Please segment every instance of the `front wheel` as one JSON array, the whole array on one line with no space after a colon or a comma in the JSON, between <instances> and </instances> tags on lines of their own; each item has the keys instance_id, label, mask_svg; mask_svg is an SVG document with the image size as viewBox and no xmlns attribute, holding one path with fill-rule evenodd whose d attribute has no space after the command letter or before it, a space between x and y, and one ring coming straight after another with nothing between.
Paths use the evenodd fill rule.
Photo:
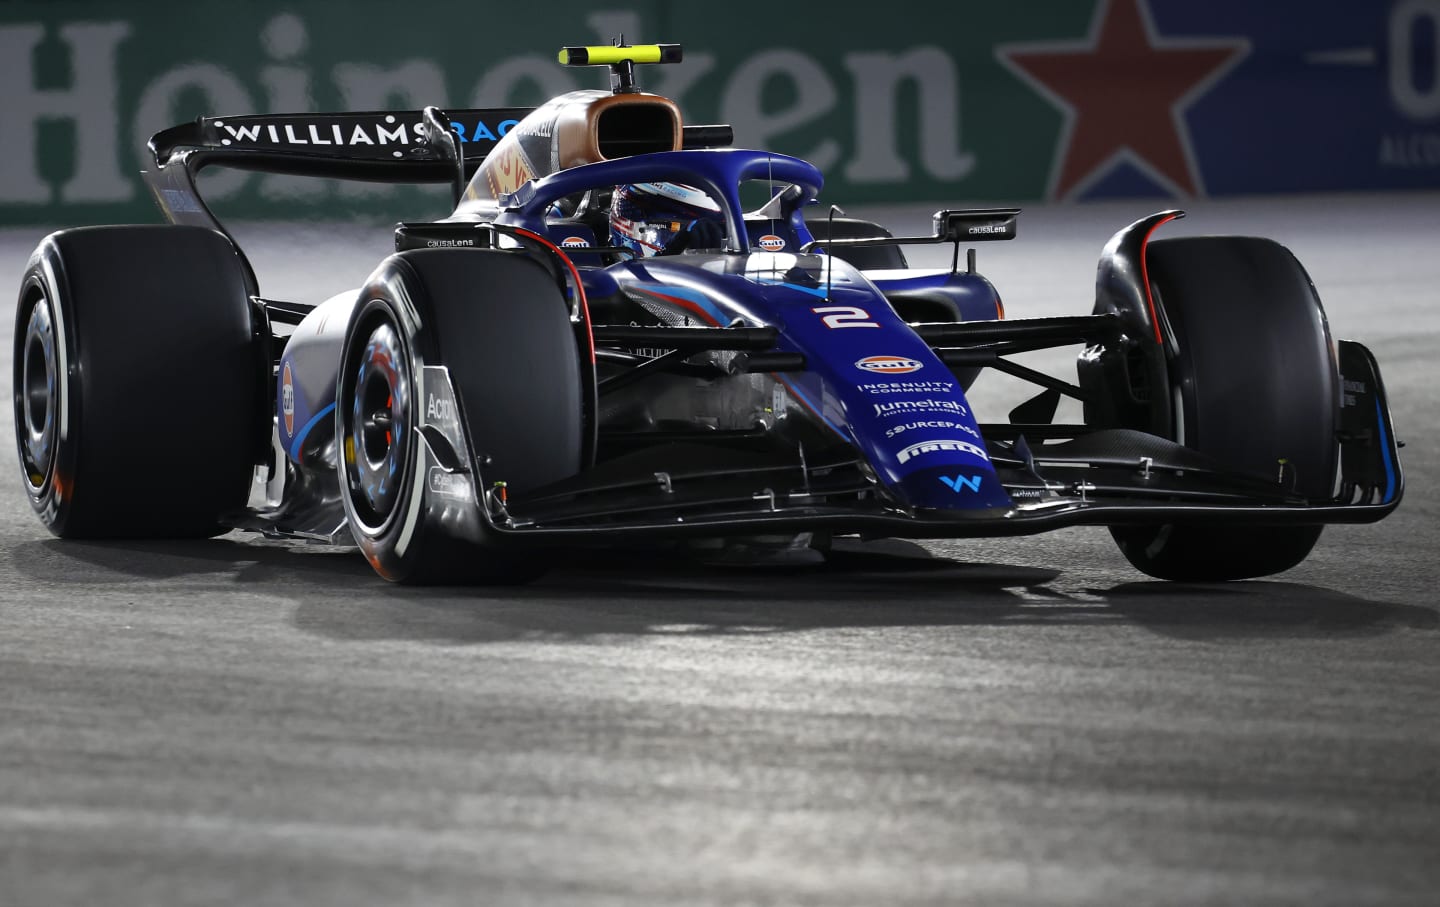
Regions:
<instances>
[{"instance_id":1,"label":"front wheel","mask_svg":"<svg viewBox=\"0 0 1440 907\"><path fill-rule=\"evenodd\" d=\"M1293 568L1306 558L1319 538L1323 527L1318 525L1273 527L1237 526L1206 526L1191 524L1168 524L1131 527L1112 527L1111 532L1121 552L1133 566L1152 577L1176 582L1220 582L1267 576Z\"/></svg>"},{"instance_id":2,"label":"front wheel","mask_svg":"<svg viewBox=\"0 0 1440 907\"><path fill-rule=\"evenodd\" d=\"M498 584L530 581L541 573L544 559L525 549L504 544L479 516L480 496L502 482L509 497L576 475L580 467L583 424L579 349L563 295L545 266L518 253L486 250L416 250L389 257L367 284L348 328L337 391L337 435L342 445L338 468L344 506L353 536L375 570L392 581L416 584ZM469 462L442 464L432 443L470 451ZM459 443L443 444L447 434Z\"/></svg>"},{"instance_id":3,"label":"front wheel","mask_svg":"<svg viewBox=\"0 0 1440 907\"><path fill-rule=\"evenodd\" d=\"M1285 481L1287 489L1316 502L1332 499L1337 471L1340 380L1326 318L1308 274L1289 251L1273 241L1246 237L1197 237L1151 242L1146 259L1153 294L1167 338L1174 419L1168 434L1173 440L1205 453L1238 472ZM1111 531L1122 553L1138 570L1161 579L1185 581L1225 581L1271 575L1294 567L1308 555L1322 532L1319 525L1169 524L1113 527Z\"/></svg>"}]
</instances>

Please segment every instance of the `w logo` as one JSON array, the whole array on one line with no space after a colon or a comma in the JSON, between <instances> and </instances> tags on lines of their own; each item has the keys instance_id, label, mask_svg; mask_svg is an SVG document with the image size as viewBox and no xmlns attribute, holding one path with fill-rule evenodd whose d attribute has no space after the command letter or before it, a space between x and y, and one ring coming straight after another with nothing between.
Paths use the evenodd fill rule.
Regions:
<instances>
[{"instance_id":1,"label":"w logo","mask_svg":"<svg viewBox=\"0 0 1440 907\"><path fill-rule=\"evenodd\" d=\"M978 492L983 478L981 475L968 476L958 475L953 478L946 476L940 476L941 481L954 491L958 493L962 487L972 492Z\"/></svg>"}]
</instances>

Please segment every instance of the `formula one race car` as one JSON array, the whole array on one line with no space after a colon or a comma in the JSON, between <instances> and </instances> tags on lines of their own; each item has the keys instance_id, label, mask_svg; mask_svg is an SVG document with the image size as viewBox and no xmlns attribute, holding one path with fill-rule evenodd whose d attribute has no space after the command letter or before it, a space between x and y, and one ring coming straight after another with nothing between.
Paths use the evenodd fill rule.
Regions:
<instances>
[{"instance_id":1,"label":"formula one race car","mask_svg":"<svg viewBox=\"0 0 1440 907\"><path fill-rule=\"evenodd\" d=\"M643 541L821 548L836 535L930 538L1027 534L1075 524L1105 525L1134 566L1157 578L1210 581L1274 574L1302 561L1327 523L1378 521L1399 504L1403 478L1376 360L1360 343L1334 340L1307 272L1274 241L1236 236L1150 240L1178 211L1159 212L1121 230L1103 247L1092 314L1007 320L998 295L960 246L1015 237L1017 209L940 210L932 237L895 238L879 226L815 208L824 179L812 164L782 154L733 149L729 127L684 125L675 102L635 88L635 64L679 61L678 45L565 48L562 64L610 66L612 90L575 90L534 109L206 117L156 134L149 182L171 225L90 227L51 234L34 253L21 288L15 339L15 419L24 482L34 509L53 533L66 538L207 536L235 528L357 546L382 577L403 582L517 582L534 576L554 548ZM210 164L290 174L454 185L454 212L434 222L398 224L395 248L359 288L315 305L261 298L252 268L196 191L197 172ZM965 394L985 368L1032 382L1037 393L998 424L979 423ZM1015 354L1070 345L1082 347L1074 377L1053 377L1012 360ZM953 243L951 268L907 270L904 244ZM1055 421L1062 396L1080 401L1080 425ZM250 493L257 467L266 497Z\"/></svg>"}]
</instances>

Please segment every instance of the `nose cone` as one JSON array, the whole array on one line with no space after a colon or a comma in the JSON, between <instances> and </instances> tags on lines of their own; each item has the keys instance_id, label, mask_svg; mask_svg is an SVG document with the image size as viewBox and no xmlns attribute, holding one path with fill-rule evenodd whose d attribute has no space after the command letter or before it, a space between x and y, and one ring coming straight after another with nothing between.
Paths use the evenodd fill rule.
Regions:
<instances>
[{"instance_id":1,"label":"nose cone","mask_svg":"<svg viewBox=\"0 0 1440 907\"><path fill-rule=\"evenodd\" d=\"M952 511L967 512L1012 509L1013 503L992 470L951 465L920 468L907 474L897 483L903 496L914 506Z\"/></svg>"}]
</instances>

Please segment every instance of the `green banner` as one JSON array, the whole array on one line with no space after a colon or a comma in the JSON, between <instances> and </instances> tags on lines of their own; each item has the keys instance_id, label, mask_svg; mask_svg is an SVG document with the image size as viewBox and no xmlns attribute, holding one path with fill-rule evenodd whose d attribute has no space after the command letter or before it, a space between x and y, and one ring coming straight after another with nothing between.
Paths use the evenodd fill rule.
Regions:
<instances>
[{"instance_id":1,"label":"green banner","mask_svg":"<svg viewBox=\"0 0 1440 907\"><path fill-rule=\"evenodd\" d=\"M1023 3L855 2L717 5L639 0L529 4L451 0L121 2L117 0L7 0L0 10L0 223L61 224L156 220L138 171L153 165L144 148L151 133L202 115L533 105L564 90L607 85L605 70L562 68L555 53L564 44L679 42L686 48L683 64L639 68L641 87L676 99L689 124L730 123L738 144L807 157L827 173L826 203L926 201L951 204L1146 195L1170 198L1249 192L1432 188L1440 185L1439 0L1266 0L1027 0ZM207 175L202 188L224 218L334 217L354 213L419 219L443 213L444 192L225 171Z\"/></svg>"},{"instance_id":2,"label":"green banner","mask_svg":"<svg viewBox=\"0 0 1440 907\"><path fill-rule=\"evenodd\" d=\"M144 144L159 129L203 115L331 110L530 105L570 88L606 85L604 69L564 69L554 59L561 44L660 41L683 43L685 63L640 69L642 88L675 98L689 123L732 123L738 143L808 157L828 173L827 200L839 203L939 198L1012 199L1042 195L1048 130L1058 128L1058 116L1002 70L989 50L994 41L1033 31L1033 15L1040 10L1060 28L1085 26L1084 3L1032 3L1026 15L971 9L965 29L948 5L900 4L896 15L878 15L874 3L784 4L722 15L696 4L548 2L539 18L522 5L434 0L419 5L357 0L343 4L282 2L57 2L0 5L0 221L14 223L149 221L158 218L138 173L152 165ZM230 171L207 174L203 190L225 217L289 218L415 206L413 190L370 184L343 184ZM1029 135L982 131L969 124L1003 118L1024 111Z\"/></svg>"}]
</instances>

